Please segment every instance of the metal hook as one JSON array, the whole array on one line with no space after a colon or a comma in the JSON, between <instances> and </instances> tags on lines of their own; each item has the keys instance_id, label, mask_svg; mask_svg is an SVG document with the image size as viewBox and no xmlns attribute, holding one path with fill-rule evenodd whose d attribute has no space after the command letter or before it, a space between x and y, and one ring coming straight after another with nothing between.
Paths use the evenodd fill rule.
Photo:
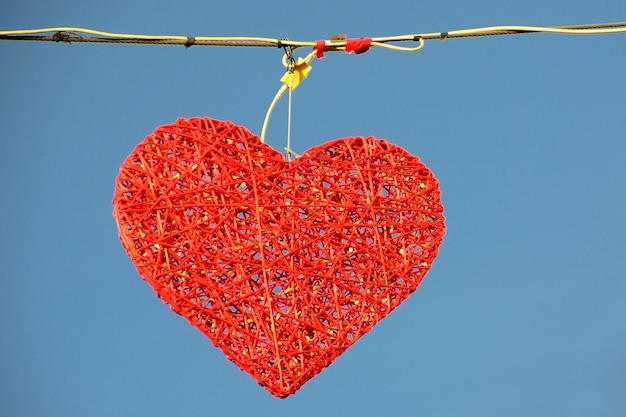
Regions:
<instances>
[{"instance_id":1,"label":"metal hook","mask_svg":"<svg viewBox=\"0 0 626 417\"><path fill-rule=\"evenodd\" d=\"M285 53L282 60L283 64L288 70L291 74L293 72L296 65L296 61L293 55L293 51L296 49L292 46L283 46ZM289 39L284 39L287 40Z\"/></svg>"}]
</instances>

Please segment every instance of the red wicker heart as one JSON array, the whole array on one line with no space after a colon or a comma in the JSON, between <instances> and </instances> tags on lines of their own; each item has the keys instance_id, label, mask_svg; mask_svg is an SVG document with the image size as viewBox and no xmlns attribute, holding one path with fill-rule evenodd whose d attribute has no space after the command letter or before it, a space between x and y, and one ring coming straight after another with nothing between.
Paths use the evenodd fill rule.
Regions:
<instances>
[{"instance_id":1,"label":"red wicker heart","mask_svg":"<svg viewBox=\"0 0 626 417\"><path fill-rule=\"evenodd\" d=\"M293 393L335 359L403 301L417 288L436 256L445 231L443 212L437 180L418 158L385 141L372 138L353 137L335 140L311 149L290 163L283 156L239 125L205 118L192 118L161 127L139 144L120 168L113 204L121 240L141 276L153 287L159 297L221 348L226 356L272 394L283 398Z\"/></svg>"}]
</instances>

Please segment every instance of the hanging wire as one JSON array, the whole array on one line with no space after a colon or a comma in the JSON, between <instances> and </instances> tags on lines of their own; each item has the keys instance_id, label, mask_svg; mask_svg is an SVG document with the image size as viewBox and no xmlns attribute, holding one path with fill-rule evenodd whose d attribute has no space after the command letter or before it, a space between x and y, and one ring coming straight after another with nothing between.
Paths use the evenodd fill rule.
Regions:
<instances>
[{"instance_id":1,"label":"hanging wire","mask_svg":"<svg viewBox=\"0 0 626 417\"><path fill-rule=\"evenodd\" d=\"M283 58L283 65L287 68L287 72L284 77L286 78L271 102L265 117L260 138L261 142L265 142L266 133L269 122L269 120L274 108L280 99L289 89L291 93L306 76L306 69L304 74L301 73L295 84L293 82L293 76L287 77L287 75L291 74L293 75L296 71L297 65L307 67L316 55L316 52L312 52L303 59L301 58L296 62L291 52L286 52ZM292 153L290 149L287 149L287 154ZM288 143L287 148L290 148L290 143ZM289 106L289 112L291 112L291 106ZM288 133L290 134L290 129Z\"/></svg>"},{"instance_id":2,"label":"hanging wire","mask_svg":"<svg viewBox=\"0 0 626 417\"><path fill-rule=\"evenodd\" d=\"M72 43L116 43L137 44L182 45L188 48L194 46L253 47L275 47L285 49L283 63L288 69L288 76L272 101L266 114L260 139L264 143L270 116L275 106L285 92L289 91L288 140L286 150L288 160L293 155L297 155L291 151L291 94L309 70L300 68L298 75L293 73L299 62L306 68L315 55L320 59L325 52L343 51L361 53L373 46L403 52L415 52L423 49L425 40L445 40L457 38L542 33L589 35L626 33L626 22L607 23L549 27L521 26L494 26L452 31L369 38L360 38L368 41L363 50L354 50L354 39L338 38L319 41L292 41L286 38L238 37L207 37L159 36L112 33L76 27L59 27L23 30L0 31L0 40L42 41ZM295 50L304 47L313 47L314 51L303 60L296 61L293 55ZM411 47L396 45L401 42L418 42L417 46Z\"/></svg>"},{"instance_id":3,"label":"hanging wire","mask_svg":"<svg viewBox=\"0 0 626 417\"><path fill-rule=\"evenodd\" d=\"M292 159L293 153L291 149L291 136L292 114L292 103L293 89L290 81L290 85L288 87L289 92L288 97L288 110L287 133L287 144L285 149L286 153L287 160L289 161Z\"/></svg>"},{"instance_id":4,"label":"hanging wire","mask_svg":"<svg viewBox=\"0 0 626 417\"><path fill-rule=\"evenodd\" d=\"M260 140L263 144L265 141L266 133L270 118L271 115L275 106L283 95L289 89L289 85L282 85L276 94L269 107L265 117L262 129Z\"/></svg>"},{"instance_id":5,"label":"hanging wire","mask_svg":"<svg viewBox=\"0 0 626 417\"><path fill-rule=\"evenodd\" d=\"M287 39L254 37L197 37L175 36L156 36L132 34L124 34L104 32L90 29L70 27L41 28L40 29L0 31L0 40L48 41L53 42L77 43L81 42L181 45L188 48L192 46L258 47L290 47L294 50L301 47L314 47L317 42L305 41L292 41ZM551 27L519 26L495 26L453 31L371 38L371 46L385 48L398 51L413 52L421 49L423 40L431 40L435 39L444 40L456 38L537 33L578 34L588 35L620 33L626 32L626 22L606 23ZM325 51L345 51L347 40L334 40L329 42ZM400 42L417 42L421 44L416 47L406 47L392 44Z\"/></svg>"}]
</instances>

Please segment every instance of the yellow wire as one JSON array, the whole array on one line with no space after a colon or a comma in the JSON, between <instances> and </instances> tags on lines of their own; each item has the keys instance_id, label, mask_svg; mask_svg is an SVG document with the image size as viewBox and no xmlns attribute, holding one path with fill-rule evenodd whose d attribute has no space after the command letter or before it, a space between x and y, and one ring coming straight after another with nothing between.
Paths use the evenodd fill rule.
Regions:
<instances>
[{"instance_id":1,"label":"yellow wire","mask_svg":"<svg viewBox=\"0 0 626 417\"><path fill-rule=\"evenodd\" d=\"M186 39L186 37L178 36L156 36L144 35L126 34L112 33L83 28L67 27L55 27L51 28L47 28L24 30L0 31L0 35L22 35L58 32L63 32L82 33L105 37L116 38L146 39L161 39L165 38L178 39Z\"/></svg>"},{"instance_id":2,"label":"yellow wire","mask_svg":"<svg viewBox=\"0 0 626 417\"><path fill-rule=\"evenodd\" d=\"M37 29L0 31L0 39L58 41L72 42L143 41L150 43L176 43L187 46L191 39L191 45L246 46L250 47L271 46L291 48L291 52L300 47L315 47L318 42L304 41L292 41L284 39L256 37L212 37L160 36L112 33L83 28L69 27L54 27ZM495 26L453 31L371 38L371 46L406 52L415 52L424 48L424 40L462 37L504 35L526 33L580 34L587 35L626 33L626 22L557 27L513 26ZM282 85L276 94L266 114L262 129L261 142L265 141L267 128L271 114L276 104L287 90L291 90L290 86ZM348 40L333 40L326 43L328 52L345 51ZM419 42L417 47L404 47L391 44L391 42L406 42L404 41ZM20 39L19 36L46 34L54 34L48 37ZM97 36L101 38L84 38L76 35L83 34ZM310 62L315 54L315 51L307 56L306 61ZM283 62L287 67L286 54L283 58ZM291 102L288 110L291 112Z\"/></svg>"},{"instance_id":3,"label":"yellow wire","mask_svg":"<svg viewBox=\"0 0 626 417\"><path fill-rule=\"evenodd\" d=\"M489 27L463 30L459 30L448 32L448 37L457 36L477 36L499 32L501 33L512 32L524 32L570 34L607 34L622 33L626 32L626 27L594 29L570 29L564 28L544 27L522 26L495 26Z\"/></svg>"},{"instance_id":4,"label":"yellow wire","mask_svg":"<svg viewBox=\"0 0 626 417\"><path fill-rule=\"evenodd\" d=\"M161 36L147 35L127 34L113 33L94 30L90 29L69 27L55 27L51 28L24 30L0 31L0 35L6 36L25 35L33 34L67 32L76 34L81 33L115 39L157 40L177 40L185 43L189 37L183 36L173 36L169 35ZM247 41L270 42L277 43L277 39L256 37L195 37L195 41Z\"/></svg>"},{"instance_id":5,"label":"yellow wire","mask_svg":"<svg viewBox=\"0 0 626 417\"><path fill-rule=\"evenodd\" d=\"M278 91L275 96L270 105L266 114L262 129L262 131L260 139L263 144L265 142L266 132L270 117L273 110L276 104L288 89L288 86L283 84Z\"/></svg>"},{"instance_id":6,"label":"yellow wire","mask_svg":"<svg viewBox=\"0 0 626 417\"><path fill-rule=\"evenodd\" d=\"M372 46L385 48L397 51L414 52L422 49L424 40L453 38L458 37L485 36L525 33L536 33L579 34L589 35L622 33L626 32L626 22L618 22L605 24L555 27L515 26L496 26L441 32L372 38ZM12 37L50 33L61 36L56 40L54 35L45 39L24 39L31 40L63 41L74 42L88 42L93 41L102 42L119 40L126 41L144 41L153 43L168 42L174 42L185 45L191 38L184 36L160 36L113 33L82 28L70 27L55 27L51 28L20 30L0 31L1 38L9 41ZM269 46L298 48L315 46L318 42L281 40L276 38L253 37L193 37L193 45L232 44L227 46ZM328 51L344 51L347 41L332 40L329 44ZM420 45L416 47L404 47L388 44L389 42L419 41ZM66 36L69 34L84 34L96 36L101 38L85 38ZM257 43L252 45L246 43Z\"/></svg>"},{"instance_id":7,"label":"yellow wire","mask_svg":"<svg viewBox=\"0 0 626 417\"><path fill-rule=\"evenodd\" d=\"M149 40L156 40L154 41L167 40L178 41L182 43L187 42L188 36L179 36L163 35L159 36L151 35L123 34L106 32L83 28L71 27L55 27L49 28L23 30L0 31L0 36L11 36L28 35L48 33L61 33L86 34L98 36L106 38L116 39ZM259 42L272 43L278 46L279 40L275 38L249 37L194 37L195 42ZM282 45L299 47L304 46L314 46L316 42L305 42L281 41ZM79 41L79 39L70 38L69 41ZM88 37L82 41L89 41Z\"/></svg>"},{"instance_id":8,"label":"yellow wire","mask_svg":"<svg viewBox=\"0 0 626 417\"><path fill-rule=\"evenodd\" d=\"M420 37L419 36L418 42L419 40L419 45L416 47L403 47L391 44L383 43L376 41L372 40L372 46L382 47L388 49L396 51L405 52L416 52L423 48L424 46L424 39Z\"/></svg>"},{"instance_id":9,"label":"yellow wire","mask_svg":"<svg viewBox=\"0 0 626 417\"><path fill-rule=\"evenodd\" d=\"M277 103L287 90L290 90L291 94L291 82L287 85L283 84L280 88L276 94L269 107L265 117L263 125L260 139L263 144L265 141L266 133L270 118L274 108ZM308 64L312 61L316 54L314 50L304 58L301 62ZM287 54L284 54L282 61L284 66L287 68L290 68L287 59ZM291 99L290 101L289 108L289 112L291 112ZM290 114L288 123L290 124ZM290 145L288 142L288 148ZM287 132L290 134L290 131Z\"/></svg>"}]
</instances>

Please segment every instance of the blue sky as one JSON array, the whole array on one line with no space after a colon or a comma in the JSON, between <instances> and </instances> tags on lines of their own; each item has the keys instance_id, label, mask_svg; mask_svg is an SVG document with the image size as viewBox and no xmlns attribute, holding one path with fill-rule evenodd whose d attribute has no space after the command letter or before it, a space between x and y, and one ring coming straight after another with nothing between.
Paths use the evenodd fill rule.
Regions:
<instances>
[{"instance_id":1,"label":"blue sky","mask_svg":"<svg viewBox=\"0 0 626 417\"><path fill-rule=\"evenodd\" d=\"M193 47L0 42L3 144L0 160L2 191L0 202L0 331L0 416L289 416L350 415L373 416L626 416L626 219L626 101L626 34L593 36L524 35L428 42L422 51L412 54L375 49L358 56L335 53L313 63L313 72L294 94L292 148L299 153L315 145L344 136L371 135L389 140L421 158L440 180L448 231L435 264L416 293L323 372L286 400L275 399L223 357L210 341L162 304L138 275L119 243L111 206L115 177L126 155L155 128L181 117L204 116L233 121L260 135L263 118L283 72L280 50ZM464 1L360 3L320 1L312 3L272 2L71 1L41 2L29 0L1 5L1 30L73 25L112 32L196 36L258 36L316 41L341 32L353 37L433 32L493 25L566 25L626 20L624 1ZM268 143L280 150L286 142L286 99L275 109L268 132Z\"/></svg>"}]
</instances>

